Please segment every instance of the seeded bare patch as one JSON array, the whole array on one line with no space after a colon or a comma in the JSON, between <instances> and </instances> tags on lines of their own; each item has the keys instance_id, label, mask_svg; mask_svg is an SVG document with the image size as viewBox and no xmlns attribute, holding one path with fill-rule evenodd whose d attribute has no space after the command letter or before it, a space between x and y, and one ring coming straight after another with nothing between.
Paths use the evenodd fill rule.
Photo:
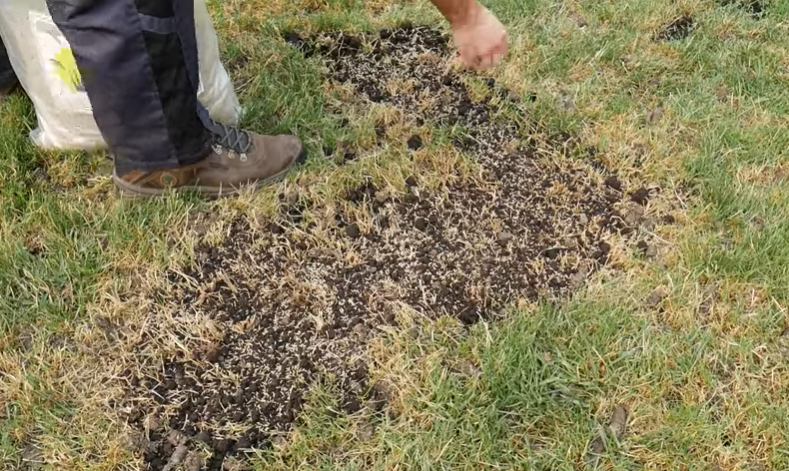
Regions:
<instances>
[{"instance_id":1,"label":"seeded bare patch","mask_svg":"<svg viewBox=\"0 0 789 471\"><path fill-rule=\"evenodd\" d=\"M586 149L571 139L545 137L535 132L519 110L518 97L491 80L481 81L450 70L446 37L428 29L406 28L363 38L334 34L307 39L289 34L288 40L308 55L317 54L326 67L327 79L349 91L334 111L388 109L376 130L377 145L408 153L422 172L405 177L405 188L371 178L344 194L343 201L308 201L298 195L282 193L280 218L259 231L243 219L232 224L222 245L199 247L194 270L170 275L170 285L155 300L152 318L166 321L152 322L139 345L140 358L151 358L145 374L127 372L129 422L149 431L150 444L145 457L151 470L170 469L191 450L206 449L212 454L207 469L220 469L225 458L268 446L272 433L287 431L302 407L304 391L317 379L332 377L342 394L345 412L353 413L366 406L382 412L386 396L367 380L366 348L379 329L398 326L398 317L406 311L430 318L451 314L467 325L500 315L507 305L568 295L609 258L611 247L606 240L616 233L631 234L640 221L651 192L641 188L632 194L594 158L594 149ZM460 154L470 157L476 170L466 175L459 166L441 168L434 155L447 156L447 163L460 163ZM438 174L443 178L440 185L427 184Z\"/></svg>"}]
</instances>

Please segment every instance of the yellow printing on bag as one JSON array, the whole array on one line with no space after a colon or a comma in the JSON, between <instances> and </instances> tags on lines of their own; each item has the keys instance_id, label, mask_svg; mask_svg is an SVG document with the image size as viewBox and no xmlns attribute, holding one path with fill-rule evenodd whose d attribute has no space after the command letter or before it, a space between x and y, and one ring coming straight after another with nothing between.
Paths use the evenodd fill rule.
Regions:
<instances>
[{"instance_id":1,"label":"yellow printing on bag","mask_svg":"<svg viewBox=\"0 0 789 471\"><path fill-rule=\"evenodd\" d=\"M84 87L82 83L82 79L75 60L72 50L68 48L63 48L60 53L58 53L53 61L56 68L58 77L66 83L72 90L75 93L84 91Z\"/></svg>"},{"instance_id":2,"label":"yellow printing on bag","mask_svg":"<svg viewBox=\"0 0 789 471\"><path fill-rule=\"evenodd\" d=\"M35 108L38 125L30 134L32 140L39 148L63 150L91 150L108 147L93 116L93 110L84 83L91 71L78 69L75 55L79 55L79 49L74 52L71 45L52 19L46 0L0 0L0 33L20 82L30 97ZM215 121L228 125L236 124L241 114L241 108L231 80L221 62L218 38L205 0L192 0L194 4L195 28L199 58L200 85L197 98ZM103 86L101 77L96 77L96 87Z\"/></svg>"}]
</instances>

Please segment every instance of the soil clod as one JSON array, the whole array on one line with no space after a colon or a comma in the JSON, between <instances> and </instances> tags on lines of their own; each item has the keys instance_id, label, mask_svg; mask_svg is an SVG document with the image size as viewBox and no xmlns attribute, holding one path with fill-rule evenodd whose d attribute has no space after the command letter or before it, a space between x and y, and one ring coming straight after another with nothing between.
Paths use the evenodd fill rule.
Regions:
<instances>
[{"instance_id":1,"label":"soil clod","mask_svg":"<svg viewBox=\"0 0 789 471\"><path fill-rule=\"evenodd\" d=\"M303 39L301 35L295 32L289 32L284 34L284 38L286 42L300 51L307 57L311 56L316 52L313 46Z\"/></svg>"},{"instance_id":2,"label":"soil clod","mask_svg":"<svg viewBox=\"0 0 789 471\"><path fill-rule=\"evenodd\" d=\"M414 135L408 140L407 144L409 149L413 151L416 151L422 148L423 144L423 141L420 135Z\"/></svg>"},{"instance_id":3,"label":"soil clod","mask_svg":"<svg viewBox=\"0 0 789 471\"><path fill-rule=\"evenodd\" d=\"M734 6L749 14L752 18L760 19L764 17L768 5L765 1L759 0L721 0L720 3L723 6Z\"/></svg>"},{"instance_id":4,"label":"soil clod","mask_svg":"<svg viewBox=\"0 0 789 471\"><path fill-rule=\"evenodd\" d=\"M348 236L355 239L360 237L361 233L360 229L357 224L351 224L346 228L346 232Z\"/></svg>"},{"instance_id":5,"label":"soil clod","mask_svg":"<svg viewBox=\"0 0 789 471\"><path fill-rule=\"evenodd\" d=\"M676 19L666 26L663 31L657 35L656 39L660 41L673 41L685 39L696 29L696 23L692 17L686 15Z\"/></svg>"},{"instance_id":6,"label":"soil clod","mask_svg":"<svg viewBox=\"0 0 789 471\"><path fill-rule=\"evenodd\" d=\"M631 195L631 201L632 201L642 206L646 206L651 196L650 192L647 188L642 187L637 190Z\"/></svg>"},{"instance_id":7,"label":"soil clod","mask_svg":"<svg viewBox=\"0 0 789 471\"><path fill-rule=\"evenodd\" d=\"M616 176L613 175L608 177L605 180L605 185L613 190L621 192L623 188L623 184L622 183Z\"/></svg>"},{"instance_id":8,"label":"soil clod","mask_svg":"<svg viewBox=\"0 0 789 471\"><path fill-rule=\"evenodd\" d=\"M627 407L623 405L619 405L615 409L607 426L599 432L597 436L590 444L585 460L588 469L596 469L602 454L606 452L610 441L620 442L624 437L626 432L629 413Z\"/></svg>"}]
</instances>

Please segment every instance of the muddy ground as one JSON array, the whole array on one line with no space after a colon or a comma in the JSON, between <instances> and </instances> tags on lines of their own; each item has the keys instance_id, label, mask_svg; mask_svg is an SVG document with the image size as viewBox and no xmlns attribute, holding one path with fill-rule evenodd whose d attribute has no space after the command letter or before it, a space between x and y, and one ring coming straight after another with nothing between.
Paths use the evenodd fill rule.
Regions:
<instances>
[{"instance_id":1,"label":"muddy ground","mask_svg":"<svg viewBox=\"0 0 789 471\"><path fill-rule=\"evenodd\" d=\"M474 179L459 174L442 187L430 190L421 174L407 175L405 193L372 179L345 194L345 205L330 206L291 194L281 194L282 215L263 232L254 232L243 219L235 222L222 246L201 245L196 253L197 267L188 273L171 273L169 286L153 299L152 318L168 314L174 322L151 325L139 346L141 352L166 345L173 352L163 364L149 365L159 374L143 376L128 370L126 377L128 421L142 432L138 446L150 470L199 469L220 470L227 459L242 460L255 450L270 446L271 433L287 431L298 415L306 391L314 381L331 379L342 394L344 412L353 413L364 407L386 414L386 393L367 379L366 345L384 326L396 326L401 316L417 314L431 319L447 314L468 325L501 315L504 307L523 301L547 300L568 295L610 259L609 238L618 232L633 237L632 243L647 252L650 243L636 238L646 205L656 189L628 188L602 165L594 153L567 135L536 139L525 115L515 124L522 97L486 79L487 93L471 92L462 76L446 68L450 50L446 37L429 29L407 27L361 37L331 34L305 39L293 33L285 37L293 46L326 65L326 79L354 92L336 111L384 106L396 109L415 130L406 139L391 142L384 124L378 127L379 146L398 146L415 157L433 144L424 127L447 130L452 145L473 159L482 170ZM349 164L366 156L342 151L338 164ZM304 213L327 214L323 221L307 223Z\"/></svg>"}]
</instances>

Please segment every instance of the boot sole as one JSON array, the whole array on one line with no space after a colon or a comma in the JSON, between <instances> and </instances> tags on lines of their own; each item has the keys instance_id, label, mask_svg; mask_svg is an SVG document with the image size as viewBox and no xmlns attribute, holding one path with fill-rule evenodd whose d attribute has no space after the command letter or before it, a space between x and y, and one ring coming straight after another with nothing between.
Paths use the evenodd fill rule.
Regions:
<instances>
[{"instance_id":1,"label":"boot sole","mask_svg":"<svg viewBox=\"0 0 789 471\"><path fill-rule=\"evenodd\" d=\"M196 185L192 186L184 186L168 189L152 189L139 187L128 183L113 172L113 179L121 197L128 199L139 199L159 197L166 195L170 192L177 193L183 193L192 192L213 198L219 198L236 196L250 188L255 190L278 183L297 167L304 163L307 159L307 151L304 147L298 157L285 169L280 173L266 179L236 187L231 186L225 187L208 187Z\"/></svg>"}]
</instances>

